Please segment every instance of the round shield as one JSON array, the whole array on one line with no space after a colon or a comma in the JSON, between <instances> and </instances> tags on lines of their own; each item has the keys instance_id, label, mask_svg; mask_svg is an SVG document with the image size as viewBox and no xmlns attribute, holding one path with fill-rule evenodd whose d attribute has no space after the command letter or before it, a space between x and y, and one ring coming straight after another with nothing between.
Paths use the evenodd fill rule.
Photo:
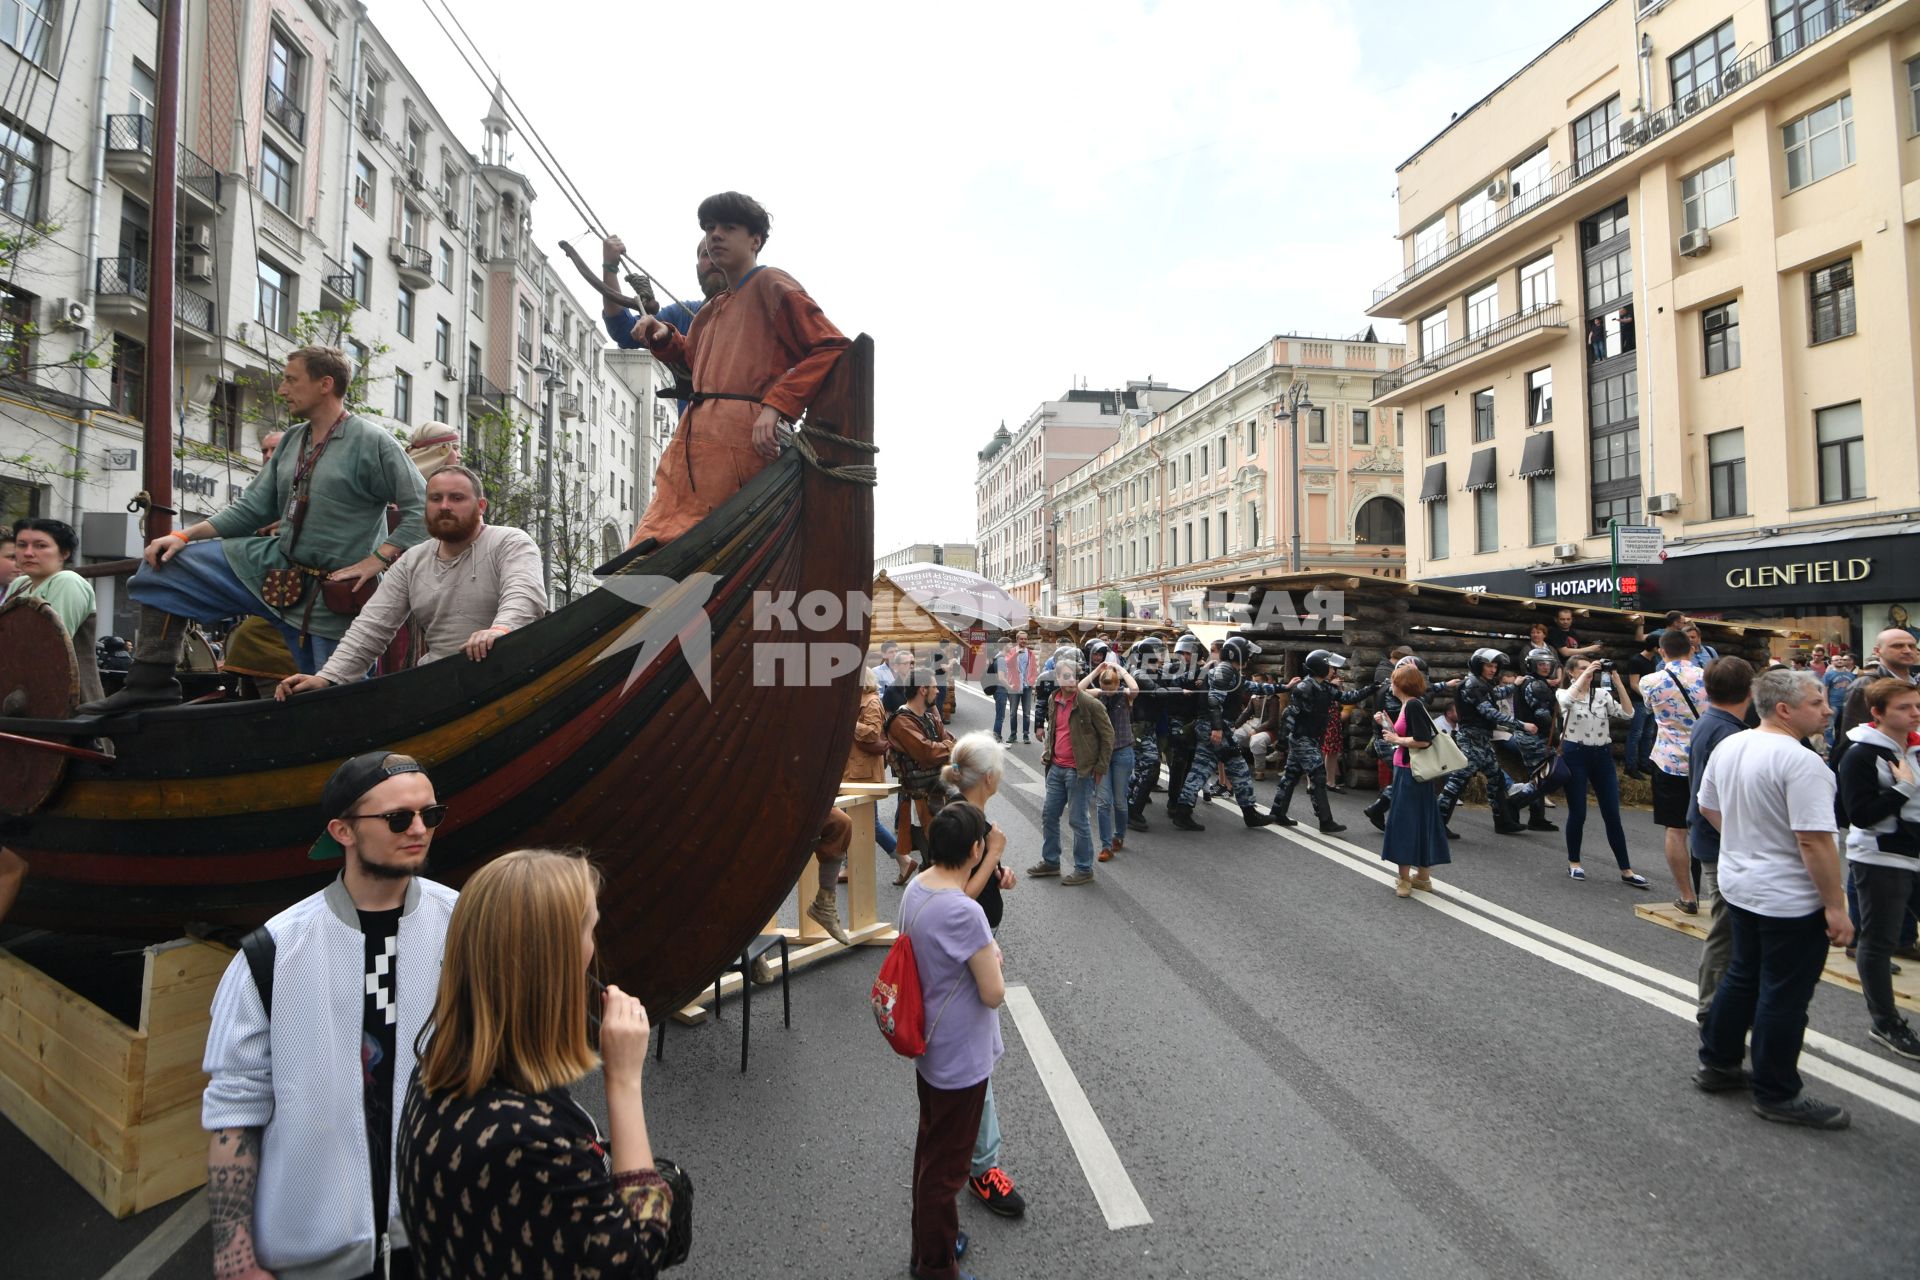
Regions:
<instances>
[{"instance_id":1,"label":"round shield","mask_svg":"<svg viewBox=\"0 0 1920 1280\"><path fill-rule=\"evenodd\" d=\"M0 715L14 718L71 719L80 701L79 677L71 641L54 611L41 599L22 596L0 609ZM0 812L17 815L33 812L52 794L65 774L66 755L0 739Z\"/></svg>"}]
</instances>

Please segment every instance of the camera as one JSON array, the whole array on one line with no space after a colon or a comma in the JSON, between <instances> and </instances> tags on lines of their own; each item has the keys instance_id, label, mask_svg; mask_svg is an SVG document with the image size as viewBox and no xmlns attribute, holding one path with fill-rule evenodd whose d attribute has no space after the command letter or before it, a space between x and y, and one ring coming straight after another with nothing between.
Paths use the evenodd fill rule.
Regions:
<instances>
[{"instance_id":1,"label":"camera","mask_svg":"<svg viewBox=\"0 0 1920 1280\"><path fill-rule=\"evenodd\" d=\"M1610 672L1616 669L1614 660L1608 659L1600 659L1597 664L1598 669L1602 672Z\"/></svg>"}]
</instances>

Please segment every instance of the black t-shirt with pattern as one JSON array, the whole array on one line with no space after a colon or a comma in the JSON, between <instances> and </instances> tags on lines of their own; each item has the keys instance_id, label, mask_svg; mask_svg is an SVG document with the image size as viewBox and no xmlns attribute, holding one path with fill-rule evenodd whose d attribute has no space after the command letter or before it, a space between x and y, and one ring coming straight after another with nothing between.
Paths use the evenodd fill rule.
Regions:
<instances>
[{"instance_id":1,"label":"black t-shirt with pattern","mask_svg":"<svg viewBox=\"0 0 1920 1280\"><path fill-rule=\"evenodd\" d=\"M392 1136L393 1069L397 1024L396 983L398 930L404 907L387 911L358 911L364 942L362 1056L363 1098L369 1153L376 1237L386 1231L388 1216Z\"/></svg>"}]
</instances>

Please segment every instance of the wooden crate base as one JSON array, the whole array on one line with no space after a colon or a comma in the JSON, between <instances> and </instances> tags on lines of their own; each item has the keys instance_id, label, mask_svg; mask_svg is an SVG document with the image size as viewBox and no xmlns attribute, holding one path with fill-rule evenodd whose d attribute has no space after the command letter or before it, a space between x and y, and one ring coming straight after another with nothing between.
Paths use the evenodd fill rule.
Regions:
<instances>
[{"instance_id":1,"label":"wooden crate base","mask_svg":"<svg viewBox=\"0 0 1920 1280\"><path fill-rule=\"evenodd\" d=\"M0 1111L117 1218L137 1213L198 1187L205 1181L206 1136L199 1126L200 1099L207 1078L200 1072L213 993L232 953L210 944L181 940L145 949L140 1026L133 1029L10 954L0 952Z\"/></svg>"},{"instance_id":2,"label":"wooden crate base","mask_svg":"<svg viewBox=\"0 0 1920 1280\"><path fill-rule=\"evenodd\" d=\"M1670 903L1636 904L1635 915L1652 922L1699 939L1705 939L1712 920L1704 909L1699 915L1689 916ZM1847 958L1844 950L1834 947L1830 951L1822 980L1858 993L1862 990L1855 963ZM1907 1010L1920 1009L1920 966L1907 962L1903 972L1894 974L1892 978L1896 1005Z\"/></svg>"}]
</instances>

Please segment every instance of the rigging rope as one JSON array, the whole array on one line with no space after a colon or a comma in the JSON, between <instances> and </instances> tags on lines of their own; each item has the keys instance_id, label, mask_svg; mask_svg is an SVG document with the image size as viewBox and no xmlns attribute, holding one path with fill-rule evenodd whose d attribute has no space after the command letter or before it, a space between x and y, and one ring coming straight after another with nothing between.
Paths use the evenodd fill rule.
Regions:
<instances>
[{"instance_id":1,"label":"rigging rope","mask_svg":"<svg viewBox=\"0 0 1920 1280\"><path fill-rule=\"evenodd\" d=\"M813 441L830 441L836 445L873 455L880 451L877 445L843 436L833 431L803 423L794 430L792 442L795 449L806 463L831 478L872 487L877 485L877 467L871 464L829 464L822 460Z\"/></svg>"}]
</instances>

